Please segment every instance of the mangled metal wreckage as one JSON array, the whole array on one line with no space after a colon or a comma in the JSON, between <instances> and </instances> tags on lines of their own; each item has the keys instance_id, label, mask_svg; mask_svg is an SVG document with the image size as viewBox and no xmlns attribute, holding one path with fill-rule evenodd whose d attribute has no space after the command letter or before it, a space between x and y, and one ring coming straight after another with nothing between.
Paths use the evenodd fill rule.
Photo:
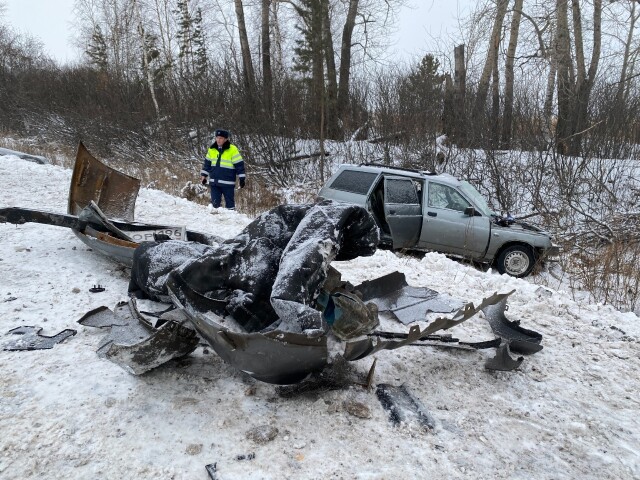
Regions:
<instances>
[{"instance_id":1,"label":"mangled metal wreckage","mask_svg":"<svg viewBox=\"0 0 640 480\"><path fill-rule=\"evenodd\" d=\"M8 222L16 224L32 222L71 228L77 237L90 248L128 266L132 265L134 251L142 242L162 238L171 238L204 244L216 244L221 241L219 237L189 230L183 227L134 222L135 205L141 182L98 161L81 142L78 148L70 185L67 210L67 214L56 213L18 207L0 208L0 222Z\"/></svg>"},{"instance_id":2,"label":"mangled metal wreckage","mask_svg":"<svg viewBox=\"0 0 640 480\"><path fill-rule=\"evenodd\" d=\"M341 280L339 272L330 265L333 260L348 260L375 253L379 232L370 214L361 207L330 202L279 206L257 217L236 237L223 241L216 237L175 227L133 223L133 213L140 182L100 163L80 144L70 190L68 216L24 209L0 209L0 220L15 223L32 221L70 227L85 244L131 267L130 301L111 310L104 306L87 313L78 323L109 329L97 352L136 375L194 351L202 337L227 363L259 380L277 384L297 383L313 372L323 369L338 354L348 361L362 359L379 351L420 344L453 345L459 348L496 348L496 355L484 365L493 370L510 370L518 367L523 358L513 359L509 352L529 354L540 350L541 335L506 319L504 312L510 292L488 296L477 306L462 303L427 288L410 287L398 272L354 286ZM446 335L434 335L474 316L482 310L497 338L489 342L465 343ZM407 333L379 331L380 318L395 320L405 325L425 321L427 313L454 313L448 317L438 317L423 329L412 325ZM166 304L166 310L157 314L142 313L137 305L140 298Z\"/></svg>"}]
</instances>

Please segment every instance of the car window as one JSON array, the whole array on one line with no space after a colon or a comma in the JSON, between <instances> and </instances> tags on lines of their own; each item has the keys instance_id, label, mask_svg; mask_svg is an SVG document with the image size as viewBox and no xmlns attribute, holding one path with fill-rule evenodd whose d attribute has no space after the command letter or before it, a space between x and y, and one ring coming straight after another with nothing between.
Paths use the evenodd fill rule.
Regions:
<instances>
[{"instance_id":1,"label":"car window","mask_svg":"<svg viewBox=\"0 0 640 480\"><path fill-rule=\"evenodd\" d=\"M438 208L447 208L462 212L471 205L457 190L447 185L437 183L433 182L429 182L428 199L428 206Z\"/></svg>"},{"instance_id":2,"label":"car window","mask_svg":"<svg viewBox=\"0 0 640 480\"><path fill-rule=\"evenodd\" d=\"M331 183L330 188L354 193L363 195L367 194L371 186L378 175L377 173L348 170L345 170Z\"/></svg>"},{"instance_id":3,"label":"car window","mask_svg":"<svg viewBox=\"0 0 640 480\"><path fill-rule=\"evenodd\" d=\"M388 203L405 204L419 204L419 198L412 180L394 179L386 178L385 185L387 190L386 197Z\"/></svg>"},{"instance_id":4,"label":"car window","mask_svg":"<svg viewBox=\"0 0 640 480\"><path fill-rule=\"evenodd\" d=\"M489 208L485 198L477 191L478 190L466 181L462 181L460 187L461 191L464 192L467 197L471 199L471 201L475 203L474 207L478 209L485 215L490 216L495 213Z\"/></svg>"}]
</instances>

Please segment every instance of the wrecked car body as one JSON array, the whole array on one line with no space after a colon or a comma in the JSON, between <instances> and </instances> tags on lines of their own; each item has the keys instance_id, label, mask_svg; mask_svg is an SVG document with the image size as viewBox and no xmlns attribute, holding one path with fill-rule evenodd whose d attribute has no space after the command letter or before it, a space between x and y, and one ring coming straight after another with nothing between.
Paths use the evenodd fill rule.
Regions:
<instances>
[{"instance_id":1,"label":"wrecked car body","mask_svg":"<svg viewBox=\"0 0 640 480\"><path fill-rule=\"evenodd\" d=\"M158 270L152 266L156 263L167 265L176 257L171 252L181 246L173 241L144 244L135 254L130 292L139 297L166 301L166 294L175 306L183 310L198 332L223 359L257 379L272 383L292 383L325 366L328 361L327 339L332 319L326 318L327 309L318 308L317 300L329 276L335 281L334 270L329 270L329 263L335 259L346 260L376 252L377 229L367 212L356 206L337 205L328 202L318 205L283 205L261 215L236 236L200 256L178 265L167 275L166 269ZM328 296L342 293L332 291L343 285L338 281ZM164 287L158 291L159 279L164 279ZM364 305L359 298L356 303Z\"/></svg>"},{"instance_id":2,"label":"wrecked car body","mask_svg":"<svg viewBox=\"0 0 640 480\"><path fill-rule=\"evenodd\" d=\"M381 244L398 249L405 249L421 251L434 251L495 266L498 271L519 278L529 275L537 265L560 253L549 234L532 225L516 221L509 217L503 218L491 211L485 199L471 184L444 173L438 174L378 164L343 164L318 192L320 198L360 205L372 213L381 231Z\"/></svg>"},{"instance_id":3,"label":"wrecked car body","mask_svg":"<svg viewBox=\"0 0 640 480\"><path fill-rule=\"evenodd\" d=\"M158 238L170 238L213 246L221 241L219 237L189 230L182 226L157 225L135 222L134 217L135 204L141 182L98 161L81 142L78 148L69 191L67 214L56 213L17 207L0 208L0 222L19 224L30 222L70 228L83 243L92 249L130 267L133 260L133 253L140 243Z\"/></svg>"}]
</instances>

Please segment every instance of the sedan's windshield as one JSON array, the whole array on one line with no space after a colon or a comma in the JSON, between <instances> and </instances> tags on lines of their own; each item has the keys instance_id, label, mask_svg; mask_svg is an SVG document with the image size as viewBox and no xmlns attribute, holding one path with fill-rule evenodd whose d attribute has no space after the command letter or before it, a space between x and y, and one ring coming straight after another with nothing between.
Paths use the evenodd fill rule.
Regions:
<instances>
[{"instance_id":1,"label":"sedan's windshield","mask_svg":"<svg viewBox=\"0 0 640 480\"><path fill-rule=\"evenodd\" d=\"M478 208L481 213L487 216L495 215L494 213L489 207L484 197L478 192L476 188L466 181L461 181L460 189Z\"/></svg>"}]
</instances>

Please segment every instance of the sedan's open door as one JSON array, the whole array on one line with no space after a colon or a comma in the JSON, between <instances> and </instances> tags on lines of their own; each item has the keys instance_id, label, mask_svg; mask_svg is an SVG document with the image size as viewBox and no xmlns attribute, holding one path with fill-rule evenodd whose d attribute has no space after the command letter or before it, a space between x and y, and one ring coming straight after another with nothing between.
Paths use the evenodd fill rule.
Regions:
<instances>
[{"instance_id":1,"label":"sedan's open door","mask_svg":"<svg viewBox=\"0 0 640 480\"><path fill-rule=\"evenodd\" d=\"M394 249L403 248L410 248L416 245L420 236L423 218L421 202L421 197L418 192L415 182L411 179L404 177L385 176L384 181L384 209L386 220L390 228Z\"/></svg>"}]
</instances>

